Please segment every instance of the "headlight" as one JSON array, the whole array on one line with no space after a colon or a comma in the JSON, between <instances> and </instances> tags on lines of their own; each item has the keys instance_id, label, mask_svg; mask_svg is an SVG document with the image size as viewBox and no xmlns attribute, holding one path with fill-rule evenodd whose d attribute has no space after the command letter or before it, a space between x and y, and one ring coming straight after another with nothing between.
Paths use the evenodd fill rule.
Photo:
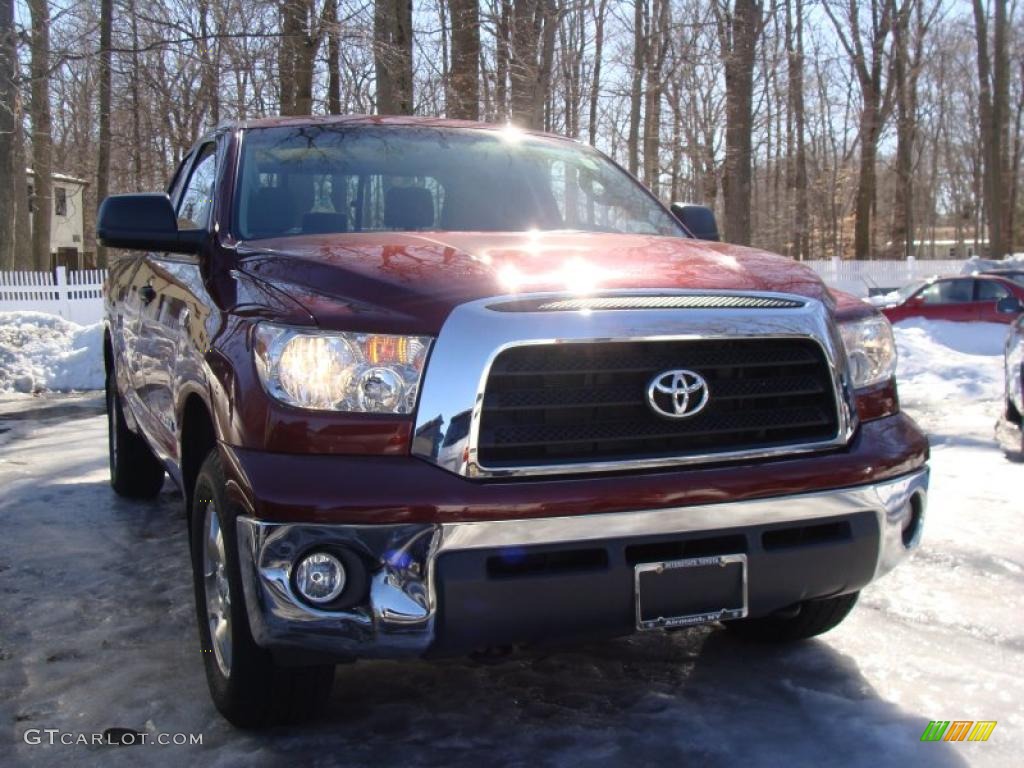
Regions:
<instances>
[{"instance_id":1,"label":"headlight","mask_svg":"<svg viewBox=\"0 0 1024 768\"><path fill-rule=\"evenodd\" d=\"M863 388L886 381L896 373L897 353L892 329L888 320L882 316L875 316L862 320L839 324L846 351L851 381L855 389Z\"/></svg>"},{"instance_id":2,"label":"headlight","mask_svg":"<svg viewBox=\"0 0 1024 768\"><path fill-rule=\"evenodd\" d=\"M307 331L261 323L255 331L255 355L258 372L265 389L278 400L300 408L354 412L406 414L414 410L419 385L431 339L427 337L335 332Z\"/></svg>"}]
</instances>

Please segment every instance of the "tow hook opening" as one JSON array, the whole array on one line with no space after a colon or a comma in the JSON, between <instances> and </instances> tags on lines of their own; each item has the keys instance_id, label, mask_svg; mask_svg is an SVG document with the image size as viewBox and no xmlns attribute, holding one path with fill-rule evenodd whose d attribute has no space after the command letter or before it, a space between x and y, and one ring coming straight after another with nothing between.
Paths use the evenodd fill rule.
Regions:
<instances>
[{"instance_id":1,"label":"tow hook opening","mask_svg":"<svg viewBox=\"0 0 1024 768\"><path fill-rule=\"evenodd\" d=\"M905 510L905 518L901 532L903 545L907 549L912 549L916 547L920 538L921 528L921 524L923 513L923 504L920 494L914 494L907 502L907 510Z\"/></svg>"}]
</instances>

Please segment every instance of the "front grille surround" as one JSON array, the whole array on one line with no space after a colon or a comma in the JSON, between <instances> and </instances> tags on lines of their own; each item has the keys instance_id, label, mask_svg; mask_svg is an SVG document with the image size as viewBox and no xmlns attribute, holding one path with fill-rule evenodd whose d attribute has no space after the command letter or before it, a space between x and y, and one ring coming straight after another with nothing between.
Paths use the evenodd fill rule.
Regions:
<instances>
[{"instance_id":1,"label":"front grille surround","mask_svg":"<svg viewBox=\"0 0 1024 768\"><path fill-rule=\"evenodd\" d=\"M725 295L773 296L802 304L798 308L624 309L578 311L510 312L493 309L497 302L551 301L572 297L563 293L526 294L477 300L454 308L438 335L423 379L411 454L468 479L522 479L642 470L738 461L769 460L838 449L848 444L858 425L844 348L834 321L824 304L805 295L721 292ZM716 450L567 461L489 463L481 452L481 425L491 367L506 350L523 347L620 342L636 343L795 338L812 341L822 349L829 388L835 400L836 430L831 437L729 450ZM728 397L743 397L744 381L729 382ZM529 396L508 402L508 408L530 408ZM616 392L594 391L594 399L615 399ZM679 295L708 295L708 291L693 292L679 291ZM795 375L788 384L798 388L802 385ZM667 368L695 368L681 364L669 364Z\"/></svg>"}]
</instances>

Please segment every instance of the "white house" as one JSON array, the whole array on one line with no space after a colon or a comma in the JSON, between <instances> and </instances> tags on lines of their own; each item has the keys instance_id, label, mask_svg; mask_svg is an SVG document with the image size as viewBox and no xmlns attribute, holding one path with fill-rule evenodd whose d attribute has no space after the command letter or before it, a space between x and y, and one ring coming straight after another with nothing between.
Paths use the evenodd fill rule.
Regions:
<instances>
[{"instance_id":1,"label":"white house","mask_svg":"<svg viewBox=\"0 0 1024 768\"><path fill-rule=\"evenodd\" d=\"M88 184L85 180L59 173L52 173L52 207L50 245L52 266L63 266L73 269L87 268L94 265L86 263L87 255L83 253L84 241L84 191ZM32 169L26 169L30 207L35 204L33 198L35 174Z\"/></svg>"}]
</instances>

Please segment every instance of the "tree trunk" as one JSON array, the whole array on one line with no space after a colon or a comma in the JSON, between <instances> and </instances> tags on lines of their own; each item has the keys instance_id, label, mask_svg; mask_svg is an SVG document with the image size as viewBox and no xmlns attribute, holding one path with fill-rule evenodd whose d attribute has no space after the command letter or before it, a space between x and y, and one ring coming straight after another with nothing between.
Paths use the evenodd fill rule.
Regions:
<instances>
[{"instance_id":1,"label":"tree trunk","mask_svg":"<svg viewBox=\"0 0 1024 768\"><path fill-rule=\"evenodd\" d=\"M1009 210L1009 190L1011 186L1008 151L1009 105L1009 62L1007 48L1007 0L992 0L993 13L991 61L989 51L988 20L982 0L973 0L976 38L979 86L979 112L983 154L984 207L988 226L990 256L998 258L1009 252L1011 234L1008 230L1011 217Z\"/></svg>"},{"instance_id":2,"label":"tree trunk","mask_svg":"<svg viewBox=\"0 0 1024 768\"><path fill-rule=\"evenodd\" d=\"M596 144L598 121L598 103L600 91L604 36L604 19L608 0L600 0L595 16L594 56L590 97L589 104L588 140L592 147Z\"/></svg>"},{"instance_id":3,"label":"tree trunk","mask_svg":"<svg viewBox=\"0 0 1024 768\"><path fill-rule=\"evenodd\" d=\"M660 193L660 156L661 106L663 86L662 73L670 19L670 0L653 0L651 11L647 49L646 78L644 101L644 158L643 162L645 183L657 197Z\"/></svg>"},{"instance_id":4,"label":"tree trunk","mask_svg":"<svg viewBox=\"0 0 1024 768\"><path fill-rule=\"evenodd\" d=\"M856 259L861 260L871 258L872 221L876 191L876 161L878 140L881 128L879 114L879 95L872 88L863 93L864 102L860 122L860 134L861 146L859 172L855 206L854 252Z\"/></svg>"},{"instance_id":5,"label":"tree trunk","mask_svg":"<svg viewBox=\"0 0 1024 768\"><path fill-rule=\"evenodd\" d=\"M281 37L278 49L278 79L280 98L279 110L282 115L295 115L296 44L301 32L300 0L283 0L281 7Z\"/></svg>"},{"instance_id":6,"label":"tree trunk","mask_svg":"<svg viewBox=\"0 0 1024 768\"><path fill-rule=\"evenodd\" d=\"M793 198L793 209L792 232L790 238L792 255L799 260L809 259L808 202L808 184L806 154L806 140L803 71L803 0L787 0L787 23L792 25L793 48L789 53L788 65L789 89L789 110L792 117L793 133L793 155L790 185ZM794 13L790 19L791 7Z\"/></svg>"},{"instance_id":7,"label":"tree trunk","mask_svg":"<svg viewBox=\"0 0 1024 768\"><path fill-rule=\"evenodd\" d=\"M111 81L112 59L112 22L113 4L112 0L101 0L99 67L99 137L97 163L96 203L98 207L109 194L111 139L111 108L112 90ZM96 262L98 267L103 268L107 266L107 248L96 242ZM38 180L38 166L36 170Z\"/></svg>"},{"instance_id":8,"label":"tree trunk","mask_svg":"<svg viewBox=\"0 0 1024 768\"><path fill-rule=\"evenodd\" d=\"M13 225L15 247L14 268L20 270L32 270L33 264L30 212L30 197L28 193L28 183L24 171L28 163L25 148L25 134L23 128L24 106L19 92L15 97L15 110L14 119L16 128L13 134L13 163L17 172L12 180L15 188L14 204L15 214Z\"/></svg>"},{"instance_id":9,"label":"tree trunk","mask_svg":"<svg viewBox=\"0 0 1024 768\"><path fill-rule=\"evenodd\" d=\"M550 92L551 74L553 63L555 36L558 13L552 0L514 0L510 27L511 39L509 69L510 93L510 120L524 128L543 129L545 108Z\"/></svg>"},{"instance_id":10,"label":"tree trunk","mask_svg":"<svg viewBox=\"0 0 1024 768\"><path fill-rule=\"evenodd\" d=\"M53 152L49 95L49 13L47 0L28 0L31 17L31 111L34 182L34 194L32 242L33 263L36 270L49 270L51 266L50 245L52 206L52 156Z\"/></svg>"},{"instance_id":11,"label":"tree trunk","mask_svg":"<svg viewBox=\"0 0 1024 768\"><path fill-rule=\"evenodd\" d=\"M411 0L377 0L375 4L374 29L374 54L377 83L377 114L389 114L408 115L413 113L413 44Z\"/></svg>"},{"instance_id":12,"label":"tree trunk","mask_svg":"<svg viewBox=\"0 0 1024 768\"><path fill-rule=\"evenodd\" d=\"M894 197L893 214L889 252L891 257L905 259L913 253L913 178L912 174L915 113L914 96L915 84L911 82L912 78L909 43L909 5L898 15L893 28L892 75L895 85L897 115L896 119L897 143L895 163L896 189Z\"/></svg>"},{"instance_id":13,"label":"tree trunk","mask_svg":"<svg viewBox=\"0 0 1024 768\"><path fill-rule=\"evenodd\" d=\"M341 85L340 62L339 24L337 0L326 0L324 14L327 26L328 105L328 114L337 115L341 114Z\"/></svg>"},{"instance_id":14,"label":"tree trunk","mask_svg":"<svg viewBox=\"0 0 1024 768\"><path fill-rule=\"evenodd\" d=\"M135 191L140 192L144 190L143 177L143 150L141 120L140 82L142 75L140 68L138 23L135 0L130 0L129 7L129 12L131 19L132 41L133 50L132 55L131 97L132 109L132 142L133 178Z\"/></svg>"},{"instance_id":15,"label":"tree trunk","mask_svg":"<svg viewBox=\"0 0 1024 768\"><path fill-rule=\"evenodd\" d=\"M735 0L733 14L728 15L716 4L719 34L724 61L726 96L726 148L722 182L724 197L724 236L727 241L748 246L751 241L751 215L753 91L753 75L756 49L762 26L762 4L754 0Z\"/></svg>"},{"instance_id":16,"label":"tree trunk","mask_svg":"<svg viewBox=\"0 0 1024 768\"><path fill-rule=\"evenodd\" d=\"M512 9L511 0L500 0L500 15L497 21L497 33L495 59L495 102L496 108L495 113L498 121L507 120L509 115L508 92L508 85L510 62L510 50Z\"/></svg>"},{"instance_id":17,"label":"tree trunk","mask_svg":"<svg viewBox=\"0 0 1024 768\"><path fill-rule=\"evenodd\" d=\"M630 173L638 176L639 168L639 153L641 116L644 74L646 61L647 31L646 27L647 11L647 0L634 0L634 36L633 65L630 98L630 116L627 144L627 166Z\"/></svg>"},{"instance_id":18,"label":"tree trunk","mask_svg":"<svg viewBox=\"0 0 1024 768\"><path fill-rule=\"evenodd\" d=\"M19 168L15 161L15 131L21 130L16 120L18 79L17 42L14 24L14 0L0 0L0 270L14 269L18 244L15 239L15 219L19 197L24 187L25 170L23 166Z\"/></svg>"},{"instance_id":19,"label":"tree trunk","mask_svg":"<svg viewBox=\"0 0 1024 768\"><path fill-rule=\"evenodd\" d=\"M459 119L476 120L480 118L479 72L480 68L480 31L478 0L450 0L451 38L451 86L447 91L452 100L446 105L448 117Z\"/></svg>"}]
</instances>

